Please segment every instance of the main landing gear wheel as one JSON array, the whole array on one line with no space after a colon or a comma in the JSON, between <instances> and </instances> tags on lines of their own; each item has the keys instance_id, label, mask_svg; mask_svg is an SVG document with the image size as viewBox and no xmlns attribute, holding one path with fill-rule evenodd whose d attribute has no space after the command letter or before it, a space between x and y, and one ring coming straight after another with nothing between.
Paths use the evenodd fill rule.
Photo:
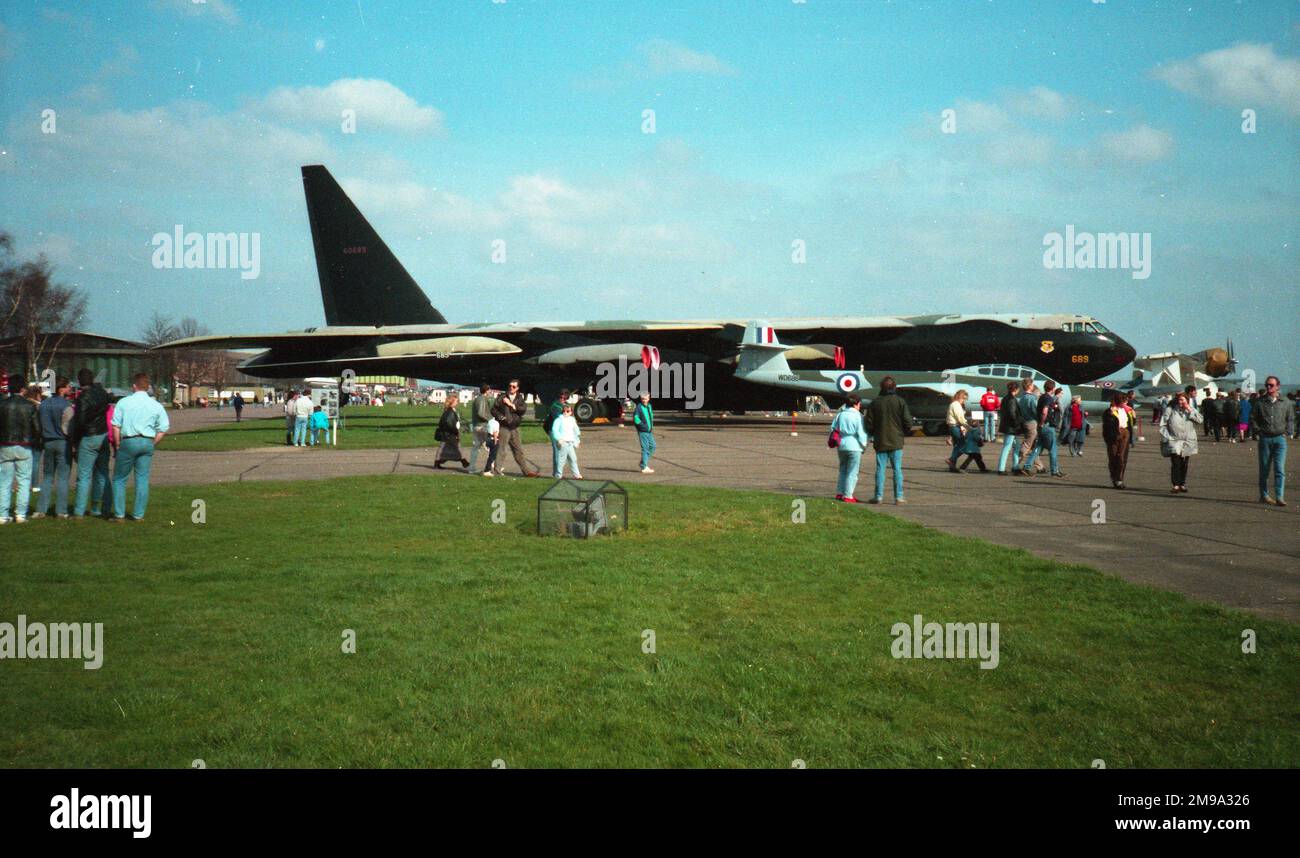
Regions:
<instances>
[{"instance_id":1,"label":"main landing gear wheel","mask_svg":"<svg viewBox=\"0 0 1300 858\"><path fill-rule=\"evenodd\" d=\"M579 423L588 424L597 418L606 416L605 404L599 400L585 398L578 401L574 406L574 417Z\"/></svg>"}]
</instances>

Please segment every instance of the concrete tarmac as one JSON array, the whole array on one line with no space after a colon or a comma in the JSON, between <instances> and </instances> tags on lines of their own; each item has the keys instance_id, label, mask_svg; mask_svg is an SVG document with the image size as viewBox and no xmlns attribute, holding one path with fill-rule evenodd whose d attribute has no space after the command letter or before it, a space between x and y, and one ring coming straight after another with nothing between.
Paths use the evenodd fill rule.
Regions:
<instances>
[{"instance_id":1,"label":"concrete tarmac","mask_svg":"<svg viewBox=\"0 0 1300 858\"><path fill-rule=\"evenodd\" d=\"M1111 488L1099 431L1089 437L1082 458L1060 455L1065 479L949 473L943 461L950 450L943 438L909 438L904 461L906 506L893 506L889 480L883 506L860 506L864 513L895 515L959 536L980 538L1058 560L1088 565L1140 584L1176 591L1190 597L1297 623L1300 612L1300 494L1284 509L1258 503L1256 444L1203 443L1191 462L1187 495L1170 495L1168 460L1160 456L1157 435L1149 429L1130 457L1125 491ZM578 458L586 479L615 479L631 489L643 482L766 490L802 496L834 496L837 469L836 453L826 447L826 420L811 424L801 419L798 437L791 437L789 419L664 419L658 424L653 476L639 473L637 433L629 427L585 427ZM168 452L165 440L153 461L154 484L201 484L214 482L311 479L363 474L413 474L465 479L457 471L433 471L435 449L363 450L266 447L228 453ZM174 420L179 430L233 416L210 409ZM875 461L868 451L856 495L864 501L872 495ZM549 446L526 445L528 458L550 471ZM1294 487L1300 446L1294 443L1286 474ZM995 469L1000 444L985 446L989 470ZM1095 523L1098 501L1104 502L1105 523ZM247 417L269 416L261 408L245 410ZM507 453L507 473L517 470Z\"/></svg>"}]
</instances>

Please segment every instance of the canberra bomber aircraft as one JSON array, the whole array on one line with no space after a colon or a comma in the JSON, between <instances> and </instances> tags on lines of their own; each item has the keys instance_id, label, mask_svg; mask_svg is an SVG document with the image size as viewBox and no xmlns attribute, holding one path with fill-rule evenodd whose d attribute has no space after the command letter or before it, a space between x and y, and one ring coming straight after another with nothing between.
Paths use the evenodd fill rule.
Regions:
<instances>
[{"instance_id":1,"label":"canberra bomber aircraft","mask_svg":"<svg viewBox=\"0 0 1300 858\"><path fill-rule=\"evenodd\" d=\"M449 324L323 165L302 166L302 176L327 326L291 332L197 337L168 342L158 348L266 349L238 366L241 372L260 378L392 374L471 385L514 378L546 401L561 389L588 390L602 365L612 362L700 366L703 401L689 404L708 410L789 409L807 393L836 397L871 388L867 376L851 367L933 370L984 363L1023 364L1065 383L1083 383L1109 375L1129 364L1137 352L1091 316L1068 314L849 316L651 321L522 322ZM580 418L598 417L606 406L598 400L585 400ZM668 396L657 401L662 408L683 407L685 398ZM804 366L821 362L830 369L790 369L790 359Z\"/></svg>"}]
</instances>

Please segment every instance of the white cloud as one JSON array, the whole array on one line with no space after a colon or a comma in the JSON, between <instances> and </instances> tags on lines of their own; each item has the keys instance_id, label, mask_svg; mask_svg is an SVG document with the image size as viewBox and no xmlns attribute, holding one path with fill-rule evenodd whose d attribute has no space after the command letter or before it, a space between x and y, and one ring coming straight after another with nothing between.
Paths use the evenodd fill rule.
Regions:
<instances>
[{"instance_id":1,"label":"white cloud","mask_svg":"<svg viewBox=\"0 0 1300 858\"><path fill-rule=\"evenodd\" d=\"M322 123L337 126L345 109L355 110L358 133L373 128L415 134L445 134L443 113L434 107L421 105L393 84L382 79L339 79L324 87L306 86L297 88L282 86L250 105L251 109L287 122Z\"/></svg>"},{"instance_id":2,"label":"white cloud","mask_svg":"<svg viewBox=\"0 0 1300 858\"><path fill-rule=\"evenodd\" d=\"M1170 133L1141 124L1125 131L1101 136L1098 141L1101 151L1113 160L1137 163L1150 163L1167 157L1173 152L1174 140Z\"/></svg>"},{"instance_id":3,"label":"white cloud","mask_svg":"<svg viewBox=\"0 0 1300 858\"><path fill-rule=\"evenodd\" d=\"M706 74L734 76L739 72L712 54L694 50L680 43L661 39L653 39L640 45L638 49L642 56L647 70L653 75L664 75L677 73Z\"/></svg>"},{"instance_id":4,"label":"white cloud","mask_svg":"<svg viewBox=\"0 0 1300 858\"><path fill-rule=\"evenodd\" d=\"M1059 120L1066 118L1072 110L1072 100L1060 93L1047 87L1039 85L1025 91L1008 94L1005 99L1008 108L1017 113L1038 119Z\"/></svg>"},{"instance_id":5,"label":"white cloud","mask_svg":"<svg viewBox=\"0 0 1300 858\"><path fill-rule=\"evenodd\" d=\"M999 105L987 102L959 99L955 103L956 133L986 133L1002 131L1010 127L1012 123L1005 110Z\"/></svg>"},{"instance_id":6,"label":"white cloud","mask_svg":"<svg viewBox=\"0 0 1300 858\"><path fill-rule=\"evenodd\" d=\"M50 175L110 175L141 187L201 176L208 182L227 181L239 184L275 180L283 183L283 176L305 163L318 163L333 157L333 151L320 133L307 134L240 113L220 113L202 102L179 102L171 106L132 111L117 109L95 113L69 108L59 112L59 134L42 135L35 123L14 121L7 127L13 143L27 161L38 161L40 172Z\"/></svg>"},{"instance_id":7,"label":"white cloud","mask_svg":"<svg viewBox=\"0 0 1300 858\"><path fill-rule=\"evenodd\" d=\"M540 175L514 177L508 190L500 196L500 201L505 210L520 217L536 220L587 220L607 214L613 207L614 201L609 194L593 191L581 191L558 179Z\"/></svg>"},{"instance_id":8,"label":"white cloud","mask_svg":"<svg viewBox=\"0 0 1300 858\"><path fill-rule=\"evenodd\" d=\"M421 227L434 226L462 231L478 231L498 228L507 220L503 212L476 203L463 196L441 191L410 180L387 182L357 178L343 180L342 184L347 194L363 212L382 212L384 217L396 219Z\"/></svg>"},{"instance_id":9,"label":"white cloud","mask_svg":"<svg viewBox=\"0 0 1300 858\"><path fill-rule=\"evenodd\" d=\"M1192 58L1159 66L1151 71L1152 76L1179 91L1211 101L1241 108L1278 107L1293 116L1300 116L1300 59L1277 56L1271 44L1243 43L1208 52Z\"/></svg>"},{"instance_id":10,"label":"white cloud","mask_svg":"<svg viewBox=\"0 0 1300 858\"><path fill-rule=\"evenodd\" d=\"M984 144L982 151L988 161L1001 166L1017 166L1040 165L1048 163L1051 159L1055 150L1054 140L1046 136L1017 130L1011 133L1000 135Z\"/></svg>"},{"instance_id":11,"label":"white cloud","mask_svg":"<svg viewBox=\"0 0 1300 858\"><path fill-rule=\"evenodd\" d=\"M643 207L637 203L638 194L660 184L637 176L592 181L580 187L552 175L533 174L511 177L505 189L490 202L482 203L417 182L394 177L387 180L347 179L342 183L354 202L377 222L391 222L396 233L439 236L448 241L453 233L480 239L506 237L515 248L530 247L529 256L544 248L581 257L663 262L716 261L734 254L734 246L678 207L665 205L660 197ZM673 209L678 220L667 222L661 219L664 209Z\"/></svg>"},{"instance_id":12,"label":"white cloud","mask_svg":"<svg viewBox=\"0 0 1300 858\"><path fill-rule=\"evenodd\" d=\"M600 69L591 75L576 80L575 85L582 90L606 91L634 82L676 74L709 75L729 77L738 75L739 71L712 54L692 49L678 42L657 38L644 42L636 48L636 56L618 67Z\"/></svg>"}]
</instances>

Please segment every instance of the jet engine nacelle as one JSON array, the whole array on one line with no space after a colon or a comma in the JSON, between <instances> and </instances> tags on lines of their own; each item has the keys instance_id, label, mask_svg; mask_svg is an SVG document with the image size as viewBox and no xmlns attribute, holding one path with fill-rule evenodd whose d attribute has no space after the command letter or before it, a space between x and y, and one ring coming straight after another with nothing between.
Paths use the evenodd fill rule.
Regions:
<instances>
[{"instance_id":1,"label":"jet engine nacelle","mask_svg":"<svg viewBox=\"0 0 1300 858\"><path fill-rule=\"evenodd\" d=\"M629 363L642 362L644 349L649 348L643 343L622 343L620 344L596 344L552 350L539 355L531 361L541 366L562 366L578 364L595 364L607 362L617 362L621 357Z\"/></svg>"}]
</instances>

